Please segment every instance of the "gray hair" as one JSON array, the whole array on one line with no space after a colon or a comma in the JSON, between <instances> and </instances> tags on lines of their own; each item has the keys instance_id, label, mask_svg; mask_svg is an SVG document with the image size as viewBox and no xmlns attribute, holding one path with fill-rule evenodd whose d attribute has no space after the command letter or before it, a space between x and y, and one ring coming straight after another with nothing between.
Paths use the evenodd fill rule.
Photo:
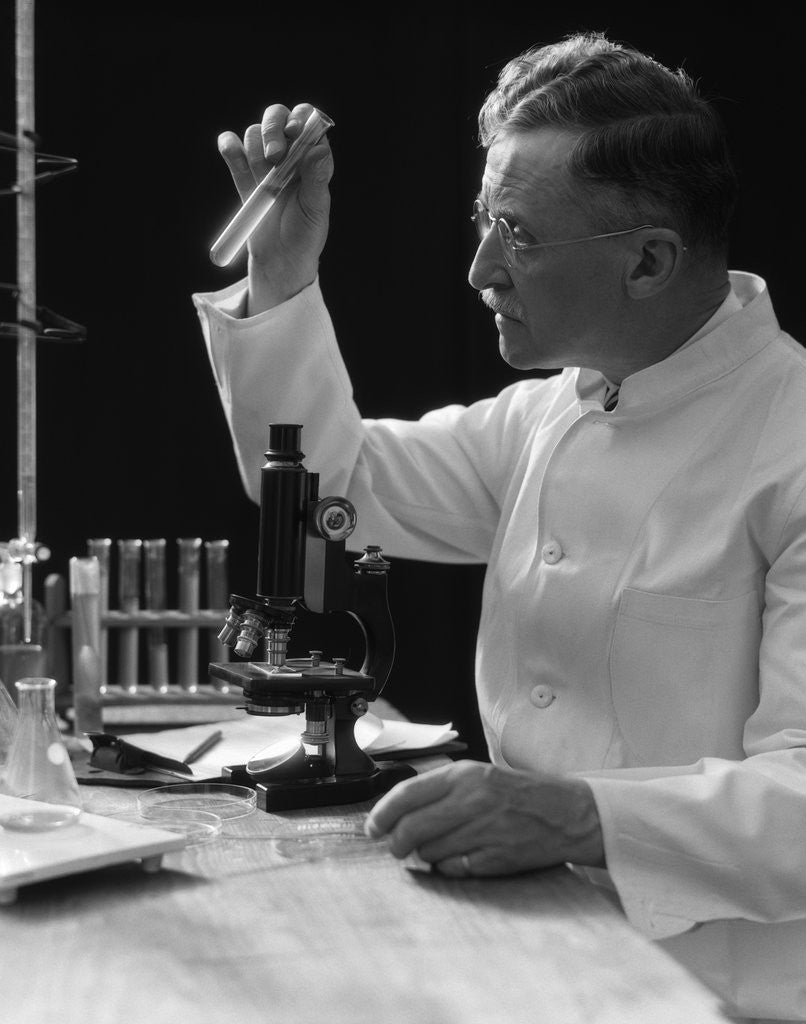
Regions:
<instances>
[{"instance_id":1,"label":"gray hair","mask_svg":"<svg viewBox=\"0 0 806 1024\"><path fill-rule=\"evenodd\" d=\"M580 197L600 230L612 229L614 216L636 224L648 222L677 230L688 247L723 256L727 246L728 225L736 201L737 181L726 143L724 129L714 108L699 93L696 85L682 69L674 72L640 52L611 42L598 32L573 35L556 44L533 48L507 63L479 113L480 142L486 149L503 132L527 132L547 125L577 136L567 164L571 179L582 187Z\"/></svg>"}]
</instances>

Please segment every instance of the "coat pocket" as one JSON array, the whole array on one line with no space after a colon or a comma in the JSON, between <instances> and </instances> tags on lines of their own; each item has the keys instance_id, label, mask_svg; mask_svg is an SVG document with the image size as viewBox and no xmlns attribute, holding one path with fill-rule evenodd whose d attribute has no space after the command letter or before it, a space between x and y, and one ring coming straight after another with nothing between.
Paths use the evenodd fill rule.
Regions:
<instances>
[{"instance_id":1,"label":"coat pocket","mask_svg":"<svg viewBox=\"0 0 806 1024\"><path fill-rule=\"evenodd\" d=\"M640 765L689 764L705 756L743 758L743 726L758 703L758 654L761 632L761 615L755 590L733 599L717 601L657 594L628 588L622 592L610 654L611 695L615 714L624 740Z\"/></svg>"}]
</instances>

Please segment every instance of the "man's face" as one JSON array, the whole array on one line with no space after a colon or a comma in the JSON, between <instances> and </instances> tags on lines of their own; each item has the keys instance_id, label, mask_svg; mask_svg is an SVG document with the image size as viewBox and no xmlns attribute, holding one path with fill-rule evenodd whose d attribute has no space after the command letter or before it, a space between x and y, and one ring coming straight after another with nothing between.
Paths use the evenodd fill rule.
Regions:
<instances>
[{"instance_id":1,"label":"man's face","mask_svg":"<svg viewBox=\"0 0 806 1024\"><path fill-rule=\"evenodd\" d=\"M511 365L520 369L555 369L570 366L586 366L606 372L616 362L621 331L619 327L628 302L622 286L625 252L623 240L610 239L532 250L522 255L522 266L508 267L496 228L481 242L469 273L469 282L496 313L501 355ZM544 242L578 238L599 233L587 212L574 198L575 187L566 170L566 158L574 138L554 129L544 128L532 132L503 134L489 149L479 198L493 216L503 216L526 241Z\"/></svg>"}]
</instances>

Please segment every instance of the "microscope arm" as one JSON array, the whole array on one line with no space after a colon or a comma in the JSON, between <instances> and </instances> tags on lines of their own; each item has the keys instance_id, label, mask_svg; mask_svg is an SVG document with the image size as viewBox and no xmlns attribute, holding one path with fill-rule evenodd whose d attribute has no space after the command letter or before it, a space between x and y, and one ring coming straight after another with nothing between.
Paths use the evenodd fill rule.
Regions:
<instances>
[{"instance_id":1,"label":"microscope arm","mask_svg":"<svg viewBox=\"0 0 806 1024\"><path fill-rule=\"evenodd\" d=\"M374 697L380 695L391 671L395 654L395 632L388 600L387 584L389 564L382 556L380 548L371 546L366 548L364 555L355 562L355 574L350 581L350 597L347 612L354 618L361 628L365 644L365 657L360 673L375 679Z\"/></svg>"}]
</instances>

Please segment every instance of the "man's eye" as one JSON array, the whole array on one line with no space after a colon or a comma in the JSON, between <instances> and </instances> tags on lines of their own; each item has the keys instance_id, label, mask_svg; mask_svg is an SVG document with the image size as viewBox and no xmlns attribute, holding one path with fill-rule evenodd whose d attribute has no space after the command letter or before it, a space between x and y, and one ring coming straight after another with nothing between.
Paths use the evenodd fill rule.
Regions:
<instances>
[{"instance_id":1,"label":"man's eye","mask_svg":"<svg viewBox=\"0 0 806 1024\"><path fill-rule=\"evenodd\" d=\"M512 228L512 232L513 242L517 245L527 245L534 244L536 240L528 231L519 225L515 224Z\"/></svg>"}]
</instances>

